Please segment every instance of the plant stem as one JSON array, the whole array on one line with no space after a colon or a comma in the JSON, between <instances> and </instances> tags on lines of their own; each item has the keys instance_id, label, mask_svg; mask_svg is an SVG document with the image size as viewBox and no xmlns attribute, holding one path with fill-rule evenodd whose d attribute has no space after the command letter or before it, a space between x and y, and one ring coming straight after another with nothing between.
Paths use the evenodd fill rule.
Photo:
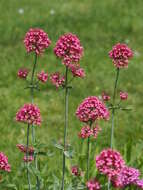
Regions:
<instances>
[{"instance_id":1,"label":"plant stem","mask_svg":"<svg viewBox=\"0 0 143 190\"><path fill-rule=\"evenodd\" d=\"M62 177L62 183L61 190L64 190L64 182L65 172L65 168L66 158L64 152L66 149L66 139L67 135L68 121L68 89L69 91L68 86L68 67L66 67L65 82L65 120L64 135L64 145L63 158L63 162Z\"/></svg>"},{"instance_id":2,"label":"plant stem","mask_svg":"<svg viewBox=\"0 0 143 190\"><path fill-rule=\"evenodd\" d=\"M27 138L26 151L27 167L27 177L29 190L31 190L31 184L29 172L29 165L28 160L28 156L29 152L28 154L29 142L29 134L30 126L28 123L27 132Z\"/></svg>"},{"instance_id":3,"label":"plant stem","mask_svg":"<svg viewBox=\"0 0 143 190\"><path fill-rule=\"evenodd\" d=\"M117 86L119 75L119 68L117 68L116 77L114 86L113 99L113 103L112 116L112 120L111 135L111 140L110 144L111 150L113 148L114 134L114 122L115 110L114 105L115 107L115 102L116 94ZM108 190L110 190L110 180L108 180Z\"/></svg>"}]
</instances>

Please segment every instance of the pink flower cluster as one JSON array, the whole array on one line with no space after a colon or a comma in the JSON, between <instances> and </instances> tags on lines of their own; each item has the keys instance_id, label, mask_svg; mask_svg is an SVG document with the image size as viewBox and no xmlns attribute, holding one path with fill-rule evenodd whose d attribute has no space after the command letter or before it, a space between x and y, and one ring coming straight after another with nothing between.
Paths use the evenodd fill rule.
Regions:
<instances>
[{"instance_id":1,"label":"pink flower cluster","mask_svg":"<svg viewBox=\"0 0 143 190\"><path fill-rule=\"evenodd\" d=\"M103 102L104 100L106 102L110 100L111 98L107 93L103 92L102 95Z\"/></svg>"},{"instance_id":2,"label":"pink flower cluster","mask_svg":"<svg viewBox=\"0 0 143 190\"><path fill-rule=\"evenodd\" d=\"M103 174L107 175L109 178L110 179L117 175L125 165L125 163L119 152L116 151L111 149L105 149L107 150L103 150L96 158L96 166L100 173L101 172Z\"/></svg>"},{"instance_id":3,"label":"pink flower cluster","mask_svg":"<svg viewBox=\"0 0 143 190\"><path fill-rule=\"evenodd\" d=\"M64 85L65 81L65 77L63 76L61 76L59 72L56 72L50 75L50 77L51 83L57 87L55 88L59 88L59 87Z\"/></svg>"},{"instance_id":4,"label":"pink flower cluster","mask_svg":"<svg viewBox=\"0 0 143 190\"><path fill-rule=\"evenodd\" d=\"M126 92L120 92L120 99L123 100L127 100L128 98L128 93Z\"/></svg>"},{"instance_id":5,"label":"pink flower cluster","mask_svg":"<svg viewBox=\"0 0 143 190\"><path fill-rule=\"evenodd\" d=\"M11 166L9 165L7 156L2 152L0 152L0 170L10 172L11 170Z\"/></svg>"},{"instance_id":6,"label":"pink flower cluster","mask_svg":"<svg viewBox=\"0 0 143 190\"><path fill-rule=\"evenodd\" d=\"M26 33L24 41L25 47L28 53L30 52L34 52L38 55L42 54L46 48L48 48L51 42L49 38L48 39L48 35L41 29L37 28L32 29L34 28L32 28Z\"/></svg>"},{"instance_id":7,"label":"pink flower cluster","mask_svg":"<svg viewBox=\"0 0 143 190\"><path fill-rule=\"evenodd\" d=\"M48 78L48 73L46 73L43 71L41 71L41 72L37 74L37 76L38 80L42 82L43 83L47 82Z\"/></svg>"},{"instance_id":8,"label":"pink flower cluster","mask_svg":"<svg viewBox=\"0 0 143 190\"><path fill-rule=\"evenodd\" d=\"M96 179L96 178L89 180L86 184L88 190L100 190L101 188L100 184L99 183Z\"/></svg>"},{"instance_id":9,"label":"pink flower cluster","mask_svg":"<svg viewBox=\"0 0 143 190\"><path fill-rule=\"evenodd\" d=\"M40 126L41 124L41 120L40 109L36 106L33 104L26 104L21 108L20 108L18 112L16 114L16 121L30 124L31 126L32 124Z\"/></svg>"},{"instance_id":10,"label":"pink flower cluster","mask_svg":"<svg viewBox=\"0 0 143 190\"><path fill-rule=\"evenodd\" d=\"M78 177L82 175L82 173L79 167L77 166L72 166L71 171L71 172L74 176Z\"/></svg>"},{"instance_id":11,"label":"pink flower cluster","mask_svg":"<svg viewBox=\"0 0 143 190\"><path fill-rule=\"evenodd\" d=\"M29 156L25 155L23 159L25 163L26 162L32 162L34 159L33 155L27 155Z\"/></svg>"},{"instance_id":12,"label":"pink flower cluster","mask_svg":"<svg viewBox=\"0 0 143 190\"><path fill-rule=\"evenodd\" d=\"M55 53L58 58L62 59L64 65L65 64L67 67L70 64L74 63L78 63L81 58L83 54L83 48L80 43L80 41L77 36L71 33L67 33L69 34L62 35L57 42L55 47L54 50Z\"/></svg>"},{"instance_id":13,"label":"pink flower cluster","mask_svg":"<svg viewBox=\"0 0 143 190\"><path fill-rule=\"evenodd\" d=\"M115 187L122 188L132 184L135 184L136 182L139 178L140 174L139 170L137 170L137 169L125 166L126 167L123 167L119 173L111 179L112 182Z\"/></svg>"},{"instance_id":14,"label":"pink flower cluster","mask_svg":"<svg viewBox=\"0 0 143 190\"><path fill-rule=\"evenodd\" d=\"M133 53L131 49L125 44L121 44L119 43L115 45L109 53L109 57L113 60L114 65L118 68L124 68L128 67L129 59L133 57Z\"/></svg>"},{"instance_id":15,"label":"pink flower cluster","mask_svg":"<svg viewBox=\"0 0 143 190\"><path fill-rule=\"evenodd\" d=\"M100 101L98 97L94 96L90 96L90 97L84 99L82 103L81 103L77 109L76 114L76 115L79 119L80 121L85 122L94 122L96 120L102 119L106 119L106 121L109 117L109 112L107 108L106 108L104 104L101 100Z\"/></svg>"},{"instance_id":16,"label":"pink flower cluster","mask_svg":"<svg viewBox=\"0 0 143 190\"><path fill-rule=\"evenodd\" d=\"M82 127L82 128L79 134L78 135L79 137L84 139L92 136L95 138L97 138L98 133L102 130L101 129L98 125L95 127L94 126L91 130L90 126L86 126Z\"/></svg>"},{"instance_id":17,"label":"pink flower cluster","mask_svg":"<svg viewBox=\"0 0 143 190\"><path fill-rule=\"evenodd\" d=\"M135 184L138 188L143 189L143 179L138 179L135 183Z\"/></svg>"},{"instance_id":18,"label":"pink flower cluster","mask_svg":"<svg viewBox=\"0 0 143 190\"><path fill-rule=\"evenodd\" d=\"M81 68L79 64L71 64L68 66L70 71L71 71L73 76L75 77L84 78L85 76L85 72L83 68Z\"/></svg>"},{"instance_id":19,"label":"pink flower cluster","mask_svg":"<svg viewBox=\"0 0 143 190\"><path fill-rule=\"evenodd\" d=\"M22 68L18 70L17 76L22 79L26 79L28 75L29 72L28 69L24 68Z\"/></svg>"}]
</instances>

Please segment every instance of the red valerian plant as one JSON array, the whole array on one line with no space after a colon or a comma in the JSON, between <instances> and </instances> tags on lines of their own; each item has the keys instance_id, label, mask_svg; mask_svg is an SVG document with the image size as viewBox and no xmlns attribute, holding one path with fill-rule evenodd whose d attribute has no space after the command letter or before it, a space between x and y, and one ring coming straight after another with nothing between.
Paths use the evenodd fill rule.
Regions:
<instances>
[{"instance_id":1,"label":"red valerian plant","mask_svg":"<svg viewBox=\"0 0 143 190\"><path fill-rule=\"evenodd\" d=\"M11 167L9 163L8 162L8 157L2 152L0 152L0 171L4 171L9 172L11 171Z\"/></svg>"},{"instance_id":2,"label":"red valerian plant","mask_svg":"<svg viewBox=\"0 0 143 190\"><path fill-rule=\"evenodd\" d=\"M96 178L89 180L86 184L88 190L100 190L101 189L101 185L99 183L96 179Z\"/></svg>"},{"instance_id":3,"label":"red valerian plant","mask_svg":"<svg viewBox=\"0 0 143 190\"><path fill-rule=\"evenodd\" d=\"M17 76L22 79L26 79L28 75L29 71L29 70L25 68L22 68L18 70Z\"/></svg>"},{"instance_id":4,"label":"red valerian plant","mask_svg":"<svg viewBox=\"0 0 143 190\"><path fill-rule=\"evenodd\" d=\"M46 83L48 79L48 73L46 73L42 70L41 72L37 74L37 76L38 80L42 82L42 83Z\"/></svg>"}]
</instances>

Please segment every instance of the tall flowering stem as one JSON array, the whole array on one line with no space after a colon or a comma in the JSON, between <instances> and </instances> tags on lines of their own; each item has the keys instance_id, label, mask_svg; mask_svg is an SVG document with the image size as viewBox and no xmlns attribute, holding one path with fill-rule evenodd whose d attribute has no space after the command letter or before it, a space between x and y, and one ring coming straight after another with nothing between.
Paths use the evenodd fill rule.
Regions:
<instances>
[{"instance_id":1,"label":"tall flowering stem","mask_svg":"<svg viewBox=\"0 0 143 190\"><path fill-rule=\"evenodd\" d=\"M26 148L26 152L27 166L27 174L28 186L29 190L31 190L31 183L29 171L29 161L28 163L29 155L29 151L28 153L29 145L29 134L30 130L30 126L28 123L27 132L27 139Z\"/></svg>"},{"instance_id":2,"label":"tall flowering stem","mask_svg":"<svg viewBox=\"0 0 143 190\"><path fill-rule=\"evenodd\" d=\"M66 67L65 80L65 120L64 135L64 151L66 150L66 139L67 135L68 121L68 93L69 89L68 84L68 67ZM64 188L64 184L65 170L66 158L64 153L63 151L63 163L62 178L62 183L61 190L65 189Z\"/></svg>"}]
</instances>

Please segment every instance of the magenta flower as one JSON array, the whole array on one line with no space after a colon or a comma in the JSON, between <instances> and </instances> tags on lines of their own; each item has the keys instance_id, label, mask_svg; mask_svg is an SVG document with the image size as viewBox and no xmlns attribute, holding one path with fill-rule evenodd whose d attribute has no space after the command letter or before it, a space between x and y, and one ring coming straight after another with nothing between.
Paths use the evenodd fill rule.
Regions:
<instances>
[{"instance_id":1,"label":"magenta flower","mask_svg":"<svg viewBox=\"0 0 143 190\"><path fill-rule=\"evenodd\" d=\"M28 75L29 72L28 69L24 68L22 68L18 70L17 76L22 79L26 79Z\"/></svg>"},{"instance_id":2,"label":"magenta flower","mask_svg":"<svg viewBox=\"0 0 143 190\"><path fill-rule=\"evenodd\" d=\"M40 109L36 106L33 104L26 104L21 108L20 108L16 115L16 121L30 124L31 126L32 124L40 126L41 124L41 120Z\"/></svg>"},{"instance_id":3,"label":"magenta flower","mask_svg":"<svg viewBox=\"0 0 143 190\"><path fill-rule=\"evenodd\" d=\"M119 43L115 45L109 53L109 57L112 59L115 66L115 67L120 68L124 68L128 67L128 65L129 59L133 57L133 53L131 49L125 44L121 44Z\"/></svg>"},{"instance_id":4,"label":"magenta flower","mask_svg":"<svg viewBox=\"0 0 143 190\"><path fill-rule=\"evenodd\" d=\"M123 100L127 100L128 98L128 93L126 92L120 92L120 99Z\"/></svg>"},{"instance_id":5,"label":"magenta flower","mask_svg":"<svg viewBox=\"0 0 143 190\"><path fill-rule=\"evenodd\" d=\"M25 47L28 53L33 52L34 52L38 55L42 54L45 50L47 48L48 48L51 43L50 38L49 40L48 36L42 29L36 28L34 29L32 28L26 33L24 41Z\"/></svg>"},{"instance_id":6,"label":"magenta flower","mask_svg":"<svg viewBox=\"0 0 143 190\"><path fill-rule=\"evenodd\" d=\"M8 162L8 157L2 152L0 152L0 170L10 172L11 171L11 167Z\"/></svg>"},{"instance_id":7,"label":"magenta flower","mask_svg":"<svg viewBox=\"0 0 143 190\"><path fill-rule=\"evenodd\" d=\"M94 122L95 120L104 119L106 120L109 119L109 112L107 108L105 106L103 102L99 100L100 99L95 96L91 96L89 97L84 99L82 103L81 103L77 109L76 114L76 115L80 121L85 122L90 122L90 121Z\"/></svg>"},{"instance_id":8,"label":"magenta flower","mask_svg":"<svg viewBox=\"0 0 143 190\"><path fill-rule=\"evenodd\" d=\"M82 172L81 172L79 167L77 166L72 166L71 171L71 172L73 175L78 177L82 175Z\"/></svg>"},{"instance_id":9,"label":"magenta flower","mask_svg":"<svg viewBox=\"0 0 143 190\"><path fill-rule=\"evenodd\" d=\"M90 137L93 133L92 128L91 130L89 126L85 126L83 127L82 128L79 134L78 135L79 137L84 139Z\"/></svg>"},{"instance_id":10,"label":"magenta flower","mask_svg":"<svg viewBox=\"0 0 143 190\"><path fill-rule=\"evenodd\" d=\"M100 173L101 171L101 173L106 175L110 178L117 175L125 165L125 163L119 152L116 151L111 149L105 149L107 150L103 150L96 158L96 166Z\"/></svg>"},{"instance_id":11,"label":"magenta flower","mask_svg":"<svg viewBox=\"0 0 143 190\"><path fill-rule=\"evenodd\" d=\"M37 74L37 76L38 80L42 82L43 83L47 82L48 78L48 73L46 73L43 71L41 71L41 72Z\"/></svg>"},{"instance_id":12,"label":"magenta flower","mask_svg":"<svg viewBox=\"0 0 143 190\"><path fill-rule=\"evenodd\" d=\"M118 172L117 176L114 177L113 176L111 180L114 186L117 187L125 187L132 184L135 184L136 182L139 178L140 174L139 170L137 170L137 169L125 166L126 167L123 167L119 173Z\"/></svg>"},{"instance_id":13,"label":"magenta flower","mask_svg":"<svg viewBox=\"0 0 143 190\"><path fill-rule=\"evenodd\" d=\"M32 162L34 159L33 155L27 155L29 156L25 155L23 159L25 163L26 162Z\"/></svg>"},{"instance_id":14,"label":"magenta flower","mask_svg":"<svg viewBox=\"0 0 143 190\"><path fill-rule=\"evenodd\" d=\"M57 87L55 88L59 88L59 87L64 85L65 81L65 77L63 76L61 76L59 72L56 72L50 75L50 77L51 83Z\"/></svg>"},{"instance_id":15,"label":"magenta flower","mask_svg":"<svg viewBox=\"0 0 143 190\"><path fill-rule=\"evenodd\" d=\"M83 68L82 67L81 69L79 64L69 64L68 69L69 67L69 69L72 73L74 77L84 78L85 76L85 72Z\"/></svg>"},{"instance_id":16,"label":"magenta flower","mask_svg":"<svg viewBox=\"0 0 143 190\"><path fill-rule=\"evenodd\" d=\"M103 91L102 96L103 101L107 102L108 101L112 98L107 94L104 92Z\"/></svg>"},{"instance_id":17,"label":"magenta flower","mask_svg":"<svg viewBox=\"0 0 143 190\"><path fill-rule=\"evenodd\" d=\"M21 152L26 153L27 151L27 147L25 145L21 144L17 144L16 146ZM33 153L34 155L34 148L32 147L28 147L28 153L32 155Z\"/></svg>"},{"instance_id":18,"label":"magenta flower","mask_svg":"<svg viewBox=\"0 0 143 190\"><path fill-rule=\"evenodd\" d=\"M101 130L101 129L97 124L94 128L93 126L92 133L93 137L96 139L98 135Z\"/></svg>"},{"instance_id":19,"label":"magenta flower","mask_svg":"<svg viewBox=\"0 0 143 190\"><path fill-rule=\"evenodd\" d=\"M138 188L143 189L143 179L140 179L136 180L135 184Z\"/></svg>"},{"instance_id":20,"label":"magenta flower","mask_svg":"<svg viewBox=\"0 0 143 190\"><path fill-rule=\"evenodd\" d=\"M55 47L54 50L55 53L58 58L62 59L64 65L65 64L67 67L70 64L74 63L78 63L80 60L83 54L83 48L80 43L80 41L77 36L71 33L67 33L69 34L62 35L57 42Z\"/></svg>"},{"instance_id":21,"label":"magenta flower","mask_svg":"<svg viewBox=\"0 0 143 190\"><path fill-rule=\"evenodd\" d=\"M88 190L100 190L101 188L100 184L99 183L96 179L96 178L89 180L86 184Z\"/></svg>"}]
</instances>

